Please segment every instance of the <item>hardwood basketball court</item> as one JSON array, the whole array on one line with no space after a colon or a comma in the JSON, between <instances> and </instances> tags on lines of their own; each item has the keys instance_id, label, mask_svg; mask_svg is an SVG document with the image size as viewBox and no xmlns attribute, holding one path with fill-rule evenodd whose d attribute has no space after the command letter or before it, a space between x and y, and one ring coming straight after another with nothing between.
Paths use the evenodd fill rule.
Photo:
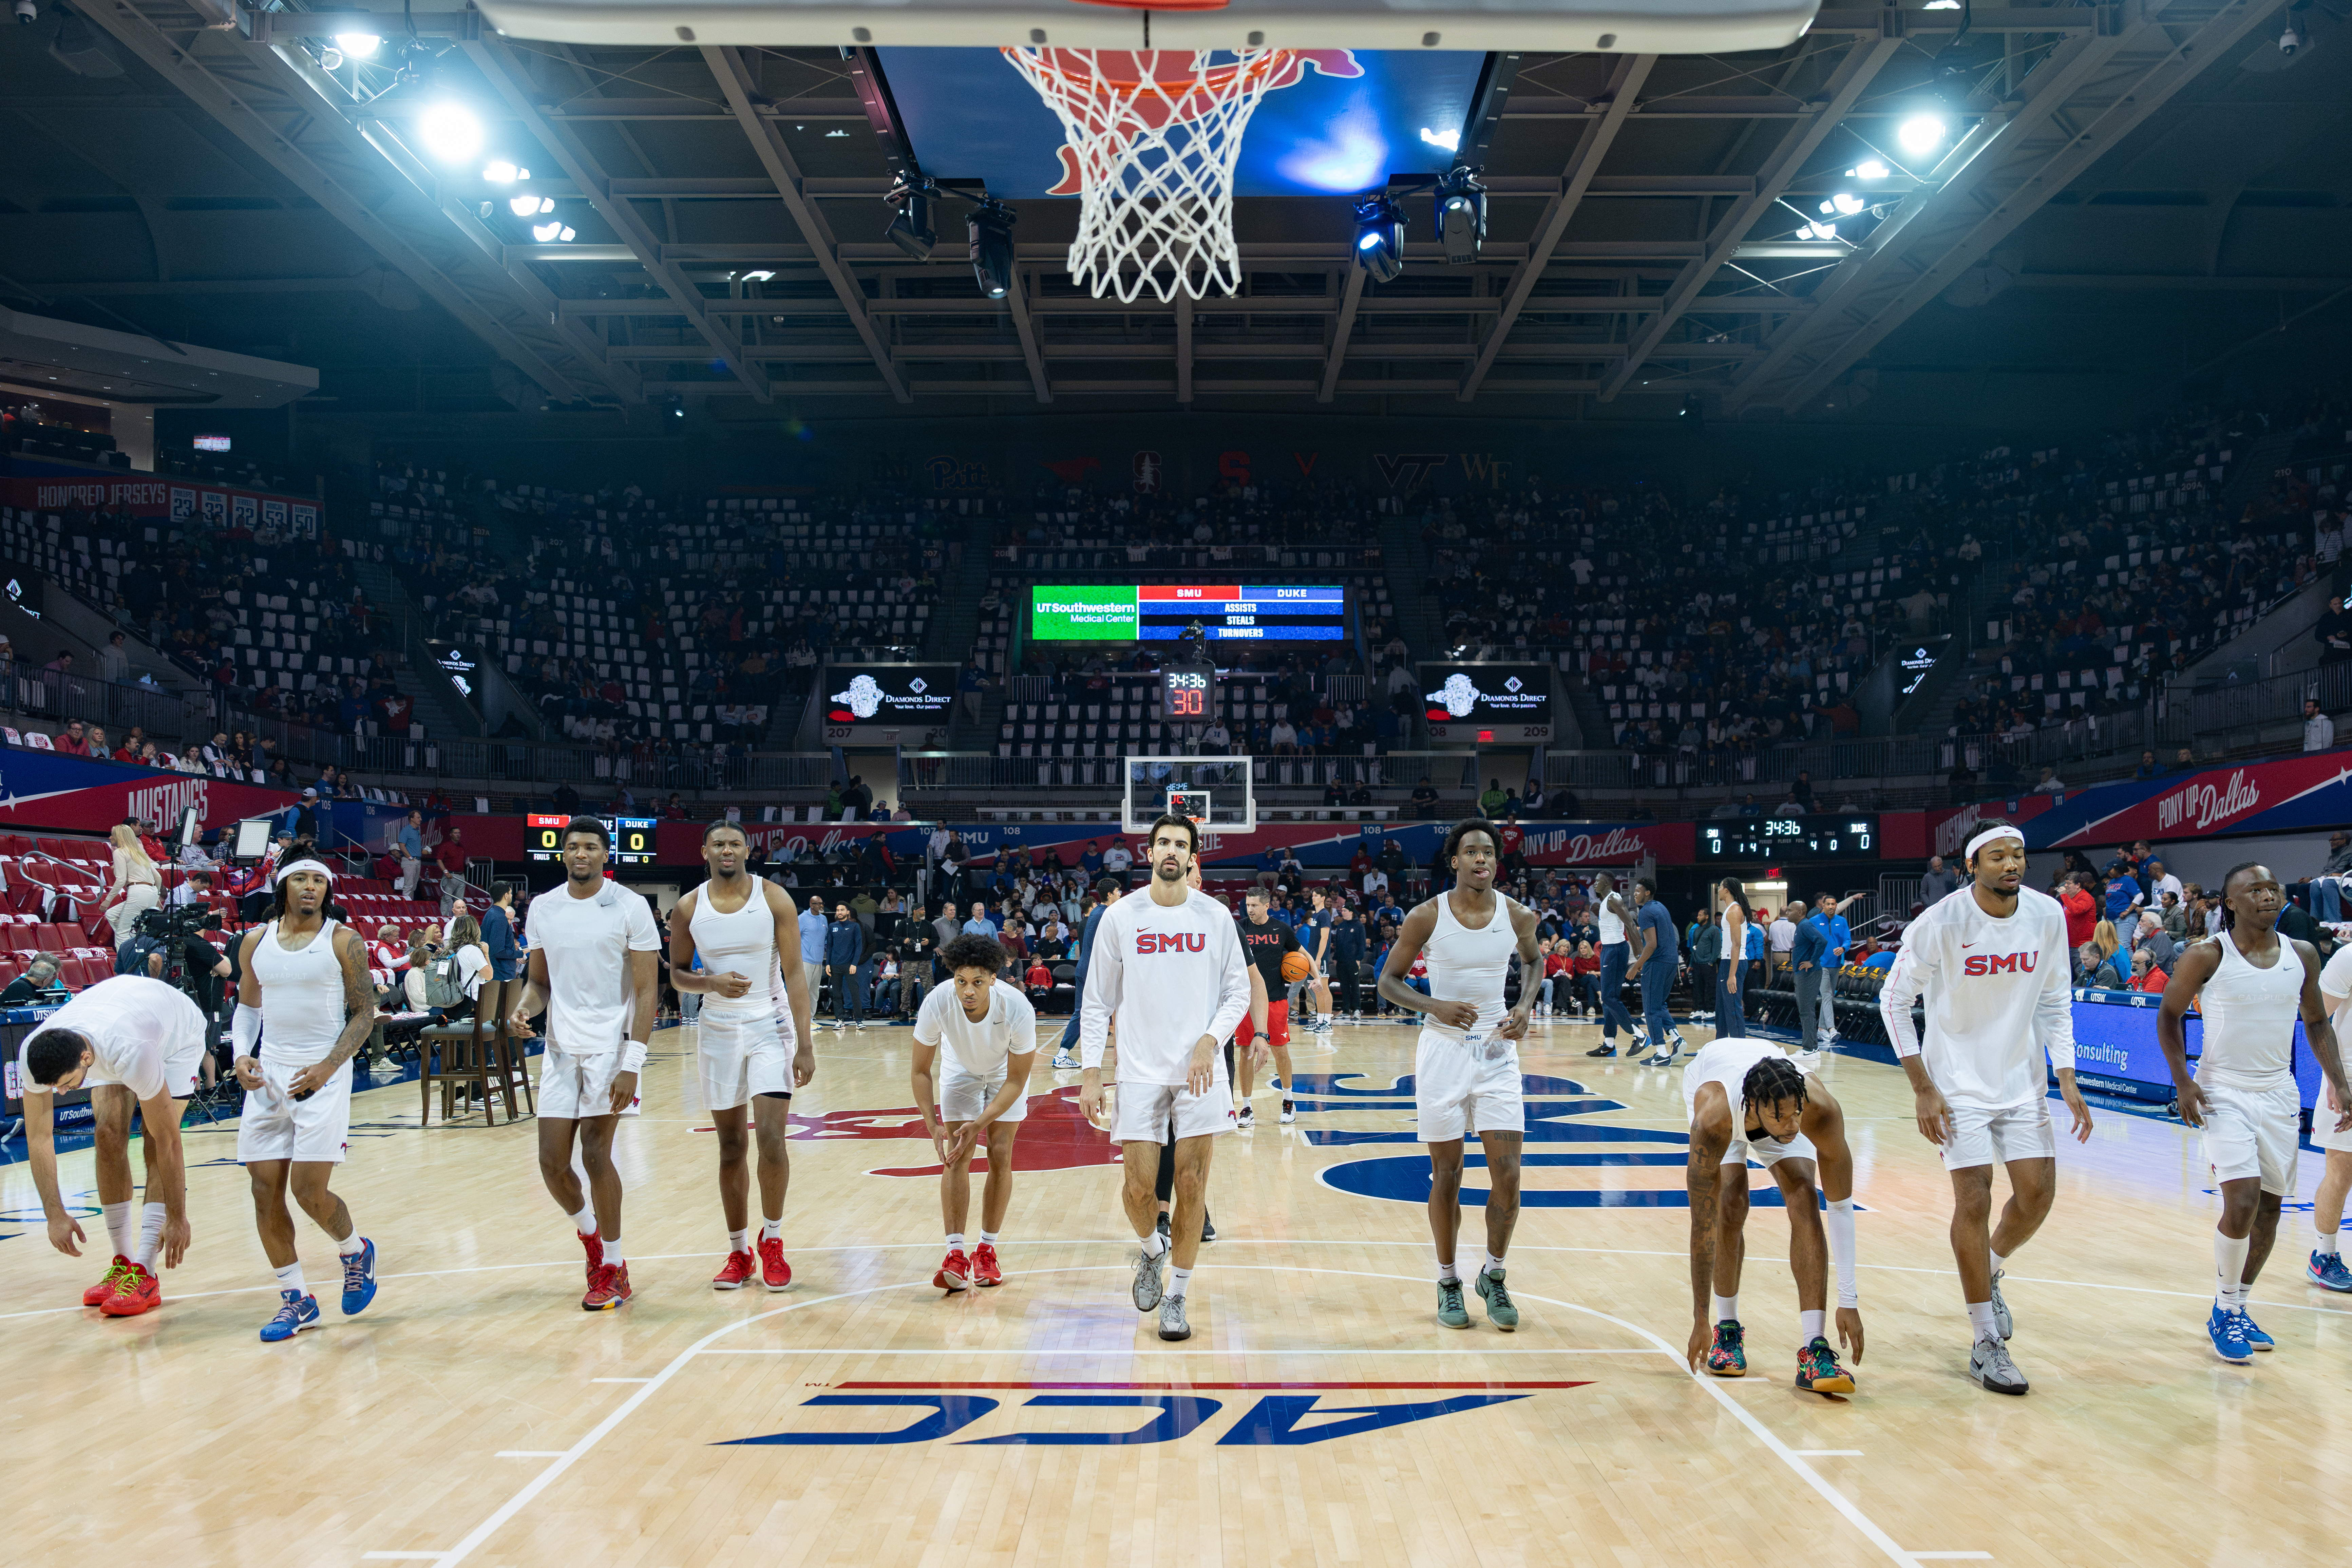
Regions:
<instances>
[{"instance_id":1,"label":"hardwood basketball court","mask_svg":"<svg viewBox=\"0 0 2352 1568\"><path fill-rule=\"evenodd\" d=\"M9 1238L0 1309L19 1353L4 1453L16 1494L10 1559L38 1565L129 1556L266 1568L408 1560L448 1564L1074 1563L2319 1563L2338 1550L2347 1450L2329 1441L2351 1379L2347 1312L2302 1280L2304 1212L2290 1207L2254 1310L2280 1347L2245 1369L2218 1363L2202 1337L2214 1202L2194 1138L2175 1124L2105 1109L2089 1146L2064 1145L2058 1205L2008 1280L2028 1397L1996 1397L1966 1380L1967 1331L1945 1240L1948 1191L1896 1069L1853 1057L1827 1062L1855 1140L1866 1351L1851 1399L1792 1390L1796 1321L1781 1220L1760 1169L1742 1300L1752 1371L1739 1382L1688 1374L1680 1071L1588 1060L1591 1025L1539 1023L1522 1058L1530 1093L1527 1205L1510 1257L1520 1331L1438 1327L1409 1089L1412 1033L1391 1024L1338 1028L1328 1053L1301 1039L1301 1116L1221 1139L1210 1194L1221 1238L1202 1251L1190 1343L1165 1346L1132 1306L1109 1145L1076 1113L1076 1074L1038 1073L997 1289L941 1297L936 1167L909 1106L907 1030L824 1031L793 1151L787 1292L710 1290L724 1248L710 1143L677 1029L657 1036L643 1114L620 1130L635 1302L614 1314L582 1313L579 1251L536 1175L531 1127L419 1126L413 1082L362 1093L340 1191L382 1251L383 1292L362 1318L339 1317L328 1241L297 1220L326 1326L274 1347L255 1338L274 1300L227 1124L189 1131L194 1247L155 1314L113 1321L69 1304L105 1265L44 1247L26 1165L0 1167ZM87 1149L63 1156L65 1188L100 1239Z\"/></svg>"}]
</instances>

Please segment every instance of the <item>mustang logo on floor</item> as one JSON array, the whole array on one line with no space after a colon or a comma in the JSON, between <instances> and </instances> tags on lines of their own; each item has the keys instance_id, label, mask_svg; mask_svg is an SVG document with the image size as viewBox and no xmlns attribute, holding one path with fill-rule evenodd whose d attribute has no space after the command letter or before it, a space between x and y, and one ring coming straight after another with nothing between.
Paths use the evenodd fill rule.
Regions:
<instances>
[{"instance_id":1,"label":"mustang logo on floor","mask_svg":"<svg viewBox=\"0 0 2352 1568\"><path fill-rule=\"evenodd\" d=\"M1118 1163L1122 1155L1105 1131L1089 1124L1077 1108L1078 1087L1070 1086L1032 1095L1014 1145L1014 1170L1021 1172L1087 1169ZM892 1110L830 1111L821 1116L791 1116L793 1140L867 1139L913 1142L928 1150L921 1112L912 1106ZM933 1158L922 1163L877 1168L868 1173L899 1177L937 1177L944 1166ZM975 1152L970 1167L975 1175L988 1170L985 1148Z\"/></svg>"}]
</instances>

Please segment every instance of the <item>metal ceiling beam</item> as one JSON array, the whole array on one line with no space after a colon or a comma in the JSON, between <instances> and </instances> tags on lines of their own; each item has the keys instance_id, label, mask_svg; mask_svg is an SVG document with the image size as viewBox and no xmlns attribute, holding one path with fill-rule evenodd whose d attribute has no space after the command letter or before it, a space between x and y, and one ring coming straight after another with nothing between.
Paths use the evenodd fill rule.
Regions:
<instances>
[{"instance_id":1,"label":"metal ceiling beam","mask_svg":"<svg viewBox=\"0 0 2352 1568\"><path fill-rule=\"evenodd\" d=\"M1055 397L1041 356L1039 336L1029 314L1026 280L1017 268L1003 304L1012 320L1030 377L1034 396L1040 404L1050 404ZM885 367L885 378L896 384L896 370Z\"/></svg>"},{"instance_id":2,"label":"metal ceiling beam","mask_svg":"<svg viewBox=\"0 0 2352 1568\"><path fill-rule=\"evenodd\" d=\"M1498 318L1486 338L1485 350L1467 372L1455 394L1459 401L1474 400L1499 350L1561 241L1566 229L1631 111L1659 57L1646 55L1622 57L1612 73L1605 112L1579 140L1577 148L1562 173L1560 188L1538 219L1525 259L1517 269L1504 295Z\"/></svg>"},{"instance_id":3,"label":"metal ceiling beam","mask_svg":"<svg viewBox=\"0 0 2352 1568\"><path fill-rule=\"evenodd\" d=\"M762 403L770 397L767 374L744 360L741 342L730 325L709 313L699 289L662 254L662 243L630 204L610 196L604 169L572 128L550 121L536 104L537 85L505 40L493 37L462 41L457 45L529 134L544 147L644 268L681 307L700 335L729 369Z\"/></svg>"},{"instance_id":4,"label":"metal ceiling beam","mask_svg":"<svg viewBox=\"0 0 2352 1568\"><path fill-rule=\"evenodd\" d=\"M204 30L184 46L168 37L129 0L91 0L80 12L423 290L457 321L553 396L582 402L600 386L626 401L638 395L634 374L582 353L505 271L452 230L430 202L400 182L364 136L276 51L227 32Z\"/></svg>"},{"instance_id":5,"label":"metal ceiling beam","mask_svg":"<svg viewBox=\"0 0 2352 1568\"><path fill-rule=\"evenodd\" d=\"M839 245L828 225L802 188L802 173L774 124L754 113L752 100L758 96L756 79L733 47L703 47L699 51L774 186L785 209L869 352L885 381L902 403L912 398L890 364L887 350L868 314L863 287L841 261ZM1026 329L1017 303L1013 305L1016 325ZM1041 402L1050 397L1042 384L1037 388Z\"/></svg>"},{"instance_id":6,"label":"metal ceiling beam","mask_svg":"<svg viewBox=\"0 0 2352 1568\"><path fill-rule=\"evenodd\" d=\"M1317 402L1328 404L1333 399L1357 314L1361 306L1368 274L1365 268L1351 263L1347 269L1347 279L1337 310L1337 319L1332 331L1325 370L1317 393Z\"/></svg>"},{"instance_id":7,"label":"metal ceiling beam","mask_svg":"<svg viewBox=\"0 0 2352 1568\"><path fill-rule=\"evenodd\" d=\"M1822 309L1780 331L1766 356L1729 394L1727 413L1755 404L1786 409L1809 405L1830 384L1995 247L2201 72L2275 13L2266 0L2136 0L2128 5L2100 8L2105 25L2096 34L2069 37L2024 83L2029 98L2008 120L1958 147L1933 174L1936 188L1911 198L1864 241L1863 248L1818 284L1811 294Z\"/></svg>"},{"instance_id":8,"label":"metal ceiling beam","mask_svg":"<svg viewBox=\"0 0 2352 1568\"><path fill-rule=\"evenodd\" d=\"M1857 102L1882 68L1906 47L1899 37L1883 35L1853 42L1809 107L1814 110L1790 129L1758 172L1755 192L1737 202L1717 226L1701 257L1690 264L1668 291L1663 309L1645 321L1632 339L1632 353L1603 382L1599 397L1608 403L1625 388L1725 264L1757 248L1744 238L1803 169L1808 159Z\"/></svg>"},{"instance_id":9,"label":"metal ceiling beam","mask_svg":"<svg viewBox=\"0 0 2352 1568\"><path fill-rule=\"evenodd\" d=\"M1193 306L1194 320L1235 317L1338 315L1345 307L1345 295L1335 297L1278 298L1255 297L1200 301ZM1534 297L1522 316L1645 316L1664 308L1663 299L1558 295ZM1498 298L1388 299L1365 295L1355 307L1360 316L1492 314L1503 307ZM1134 303L1069 297L1033 297L1026 302L1029 317L1149 317L1172 308L1140 300ZM974 300L877 299L867 301L870 313L878 317L985 317L994 313L994 302ZM1772 316L1806 314L1815 307L1806 300L1786 297L1704 296L1689 309L1705 315ZM665 300L568 300L559 301L564 318L677 318L677 307ZM712 315L830 317L838 310L832 300L802 298L710 301ZM2186 279L2182 286L2335 287L2341 279ZM200 291L214 285L138 282L94 286L97 292L169 293L184 287ZM358 287L352 279L293 279L285 286L296 289ZM267 292L274 283L220 285L228 291ZM2043 274L2019 279L2019 286L2047 280ZM2167 279L2143 279L2124 281L2156 286ZM93 286L77 286L76 292L92 293Z\"/></svg>"},{"instance_id":10,"label":"metal ceiling beam","mask_svg":"<svg viewBox=\"0 0 2352 1568\"><path fill-rule=\"evenodd\" d=\"M1056 389L1066 395L1167 399L1175 393L1173 379L1140 378L1064 383ZM1262 381L1203 381L1196 383L1196 394L1206 396L1295 397L1315 390L1313 380L1270 379ZM970 395L1018 398L1027 390L1018 379L973 378L913 382L913 391L921 395ZM1345 395L1428 395L1452 392L1455 384L1452 380L1368 378L1340 382L1338 391ZM1600 384L1593 379L1561 378L1543 381L1495 382L1496 391L1523 396L1590 395ZM780 395L887 396L889 390L878 382L777 382ZM656 381L646 384L650 394L677 393L706 396L746 395L747 390L736 382Z\"/></svg>"}]
</instances>

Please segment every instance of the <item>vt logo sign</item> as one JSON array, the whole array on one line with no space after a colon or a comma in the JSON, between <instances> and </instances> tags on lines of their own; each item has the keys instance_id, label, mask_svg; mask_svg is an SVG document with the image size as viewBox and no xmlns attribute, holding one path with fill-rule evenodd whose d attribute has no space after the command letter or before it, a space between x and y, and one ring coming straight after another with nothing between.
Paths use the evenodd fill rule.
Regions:
<instances>
[{"instance_id":1,"label":"vt logo sign","mask_svg":"<svg viewBox=\"0 0 2352 1568\"><path fill-rule=\"evenodd\" d=\"M798 1408L825 1414L822 1426L728 1440L715 1446L879 1446L954 1440L961 1446L1114 1447L1166 1443L1189 1437L1221 1415L1228 1401L1202 1393L1256 1393L1259 1396L1213 1440L1217 1446L1302 1447L1527 1399L1534 1392L1582 1386L1576 1380L1460 1383L986 1383L926 1384L854 1382L838 1385L848 1392L813 1395ZM1111 1432L1057 1430L1060 1411L1130 1411L1140 1424ZM1359 1404L1349 1398L1368 1391L1477 1389L1425 1400ZM912 1422L880 1430L856 1429L866 1422L830 1415L834 1412L918 1413ZM957 1436L982 1423L1005 1429L971 1436Z\"/></svg>"}]
</instances>

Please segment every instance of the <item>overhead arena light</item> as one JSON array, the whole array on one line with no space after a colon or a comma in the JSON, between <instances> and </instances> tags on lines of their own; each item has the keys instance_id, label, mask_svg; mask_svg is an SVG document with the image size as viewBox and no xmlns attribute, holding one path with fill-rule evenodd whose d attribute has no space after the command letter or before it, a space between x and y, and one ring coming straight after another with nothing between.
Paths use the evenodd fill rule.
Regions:
<instances>
[{"instance_id":1,"label":"overhead arena light","mask_svg":"<svg viewBox=\"0 0 2352 1568\"><path fill-rule=\"evenodd\" d=\"M509 198L509 209L516 216L526 217L554 212L555 203L552 197L527 195L522 195Z\"/></svg>"},{"instance_id":2,"label":"overhead arena light","mask_svg":"<svg viewBox=\"0 0 2352 1568\"><path fill-rule=\"evenodd\" d=\"M968 217L969 254L982 296L995 300L1006 298L1014 284L1013 226L1017 217L1013 209L995 198L985 198Z\"/></svg>"},{"instance_id":3,"label":"overhead arena light","mask_svg":"<svg viewBox=\"0 0 2352 1568\"><path fill-rule=\"evenodd\" d=\"M478 153L484 139L484 129L478 117L463 104L446 99L426 109L417 121L419 135L427 152L446 164L467 162Z\"/></svg>"},{"instance_id":4,"label":"overhead arena light","mask_svg":"<svg viewBox=\"0 0 2352 1568\"><path fill-rule=\"evenodd\" d=\"M1932 154L1945 143L1949 129L1946 119L1939 113L1923 112L1906 119L1898 127L1897 139L1906 153L1915 158L1923 159Z\"/></svg>"},{"instance_id":5,"label":"overhead arena light","mask_svg":"<svg viewBox=\"0 0 2352 1568\"><path fill-rule=\"evenodd\" d=\"M482 178L486 183L499 184L512 184L519 179L528 179L530 172L526 168L520 168L513 163L502 159L493 161L483 168Z\"/></svg>"},{"instance_id":6,"label":"overhead arena light","mask_svg":"<svg viewBox=\"0 0 2352 1568\"><path fill-rule=\"evenodd\" d=\"M537 242L544 244L558 243L568 243L576 237L576 230L558 220L533 226L530 232Z\"/></svg>"},{"instance_id":7,"label":"overhead arena light","mask_svg":"<svg viewBox=\"0 0 2352 1568\"><path fill-rule=\"evenodd\" d=\"M1374 282L1385 283L1401 275L1403 266L1404 218L1393 202L1383 195L1375 195L1356 202L1354 209L1356 230L1353 255L1357 265L1364 268Z\"/></svg>"},{"instance_id":8,"label":"overhead arena light","mask_svg":"<svg viewBox=\"0 0 2352 1568\"><path fill-rule=\"evenodd\" d=\"M1884 162L1874 159L1870 159L1845 172L1848 177L1867 181L1882 181L1891 177L1891 170Z\"/></svg>"},{"instance_id":9,"label":"overhead arena light","mask_svg":"<svg viewBox=\"0 0 2352 1568\"><path fill-rule=\"evenodd\" d=\"M1477 261L1486 229L1486 191L1478 182L1475 169L1457 167L1441 177L1434 195L1435 224L1447 263L1458 266Z\"/></svg>"},{"instance_id":10,"label":"overhead arena light","mask_svg":"<svg viewBox=\"0 0 2352 1568\"><path fill-rule=\"evenodd\" d=\"M381 45L381 39L378 36L361 33L335 34L334 43L343 55L352 59L368 59L374 56Z\"/></svg>"},{"instance_id":11,"label":"overhead arena light","mask_svg":"<svg viewBox=\"0 0 2352 1568\"><path fill-rule=\"evenodd\" d=\"M938 240L931 207L937 195L936 188L927 182L919 184L901 184L894 187L888 197L898 209L886 232L886 237L916 262L927 262Z\"/></svg>"}]
</instances>

